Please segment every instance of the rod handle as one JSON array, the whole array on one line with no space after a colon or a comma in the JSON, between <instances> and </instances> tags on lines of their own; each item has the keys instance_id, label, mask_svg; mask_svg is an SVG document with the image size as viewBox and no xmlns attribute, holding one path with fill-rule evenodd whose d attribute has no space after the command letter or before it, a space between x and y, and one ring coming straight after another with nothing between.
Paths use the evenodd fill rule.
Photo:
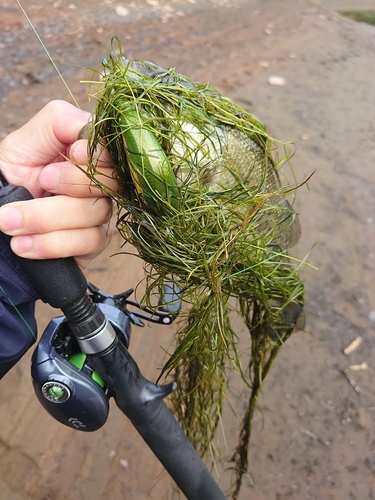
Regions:
<instances>
[{"instance_id":1,"label":"rod handle","mask_svg":"<svg viewBox=\"0 0 375 500\"><path fill-rule=\"evenodd\" d=\"M68 305L74 303L85 294L87 287L87 280L73 257L41 260L34 260L18 257L21 267L27 275L32 286L37 292L42 300L53 307L62 309ZM0 206L17 201L26 201L34 198L27 189L21 186L17 186L7 183L4 176L0 173ZM10 237L5 235L10 242Z\"/></svg>"}]
</instances>

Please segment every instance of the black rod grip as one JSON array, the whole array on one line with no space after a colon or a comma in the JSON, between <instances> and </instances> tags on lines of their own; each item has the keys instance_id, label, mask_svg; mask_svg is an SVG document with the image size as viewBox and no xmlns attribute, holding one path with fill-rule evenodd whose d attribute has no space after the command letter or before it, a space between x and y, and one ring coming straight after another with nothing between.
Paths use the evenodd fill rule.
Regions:
<instances>
[{"instance_id":1,"label":"black rod grip","mask_svg":"<svg viewBox=\"0 0 375 500\"><path fill-rule=\"evenodd\" d=\"M18 257L21 266L27 275L30 282L43 301L56 308L63 308L78 301L85 294L87 287L87 280L73 257L56 259L36 260L26 259ZM4 176L0 174L0 206L17 201L24 201L33 199L31 193L24 187L8 184Z\"/></svg>"},{"instance_id":2,"label":"black rod grip","mask_svg":"<svg viewBox=\"0 0 375 500\"><path fill-rule=\"evenodd\" d=\"M115 399L118 407L131 421L137 430L184 494L188 500L226 500L224 495L176 420L164 402L162 398L172 391L170 385L164 386L157 386L143 377L136 363L124 345L119 341L106 351L92 357L93 366L103 379L111 394Z\"/></svg>"}]
</instances>

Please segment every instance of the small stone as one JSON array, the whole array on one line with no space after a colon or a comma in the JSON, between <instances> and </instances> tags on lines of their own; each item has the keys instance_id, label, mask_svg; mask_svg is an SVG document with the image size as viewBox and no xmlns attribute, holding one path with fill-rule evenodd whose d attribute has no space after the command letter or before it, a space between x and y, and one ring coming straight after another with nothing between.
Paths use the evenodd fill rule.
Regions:
<instances>
[{"instance_id":1,"label":"small stone","mask_svg":"<svg viewBox=\"0 0 375 500\"><path fill-rule=\"evenodd\" d=\"M349 368L353 371L364 371L368 369L368 364L365 362L360 363L362 364L356 365L351 365Z\"/></svg>"},{"instance_id":2,"label":"small stone","mask_svg":"<svg viewBox=\"0 0 375 500\"><path fill-rule=\"evenodd\" d=\"M358 347L361 345L361 344L363 340L362 337L358 336L343 350L344 354L348 356L349 355L359 348ZM374 320L375 322L375 319Z\"/></svg>"},{"instance_id":3,"label":"small stone","mask_svg":"<svg viewBox=\"0 0 375 500\"><path fill-rule=\"evenodd\" d=\"M122 467L126 470L128 470L129 466L128 461L125 459L120 459L119 462L121 466Z\"/></svg>"},{"instance_id":4,"label":"small stone","mask_svg":"<svg viewBox=\"0 0 375 500\"><path fill-rule=\"evenodd\" d=\"M375 322L375 310L371 310L368 316L368 317L371 321Z\"/></svg>"},{"instance_id":5,"label":"small stone","mask_svg":"<svg viewBox=\"0 0 375 500\"><path fill-rule=\"evenodd\" d=\"M116 452L113 448L109 453L109 458L111 459L115 457L116 456Z\"/></svg>"},{"instance_id":6,"label":"small stone","mask_svg":"<svg viewBox=\"0 0 375 500\"><path fill-rule=\"evenodd\" d=\"M129 15L129 10L125 7L121 5L117 5L115 9L116 14L121 17L125 17L125 16Z\"/></svg>"},{"instance_id":7,"label":"small stone","mask_svg":"<svg viewBox=\"0 0 375 500\"><path fill-rule=\"evenodd\" d=\"M303 134L302 133L301 138L303 141L307 141L309 139L309 135L307 134Z\"/></svg>"},{"instance_id":8,"label":"small stone","mask_svg":"<svg viewBox=\"0 0 375 500\"><path fill-rule=\"evenodd\" d=\"M361 428L362 429L371 429L372 427L372 417L368 410L364 407L360 407L353 415L353 419L357 426Z\"/></svg>"},{"instance_id":9,"label":"small stone","mask_svg":"<svg viewBox=\"0 0 375 500\"><path fill-rule=\"evenodd\" d=\"M268 83L273 86L285 86L286 82L286 80L284 77L273 75L275 76L270 76L268 79Z\"/></svg>"},{"instance_id":10,"label":"small stone","mask_svg":"<svg viewBox=\"0 0 375 500\"><path fill-rule=\"evenodd\" d=\"M259 60L259 65L263 67L264 68L269 68L271 64L270 61L265 60L261 60L260 62Z\"/></svg>"}]
</instances>

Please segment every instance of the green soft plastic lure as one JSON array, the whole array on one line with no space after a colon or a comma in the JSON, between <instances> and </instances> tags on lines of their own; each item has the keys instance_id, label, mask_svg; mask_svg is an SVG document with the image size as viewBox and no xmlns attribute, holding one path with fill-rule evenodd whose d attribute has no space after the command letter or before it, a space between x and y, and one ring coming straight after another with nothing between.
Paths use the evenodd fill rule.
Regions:
<instances>
[{"instance_id":1,"label":"green soft plastic lure","mask_svg":"<svg viewBox=\"0 0 375 500\"><path fill-rule=\"evenodd\" d=\"M137 192L145 207L151 211L157 212L159 206L169 206L177 211L178 207L179 193L177 181L170 163L167 156L161 147L152 131L147 124L147 120L135 106L129 106L122 113L118 120L118 127L119 133L122 139L131 178Z\"/></svg>"}]
</instances>

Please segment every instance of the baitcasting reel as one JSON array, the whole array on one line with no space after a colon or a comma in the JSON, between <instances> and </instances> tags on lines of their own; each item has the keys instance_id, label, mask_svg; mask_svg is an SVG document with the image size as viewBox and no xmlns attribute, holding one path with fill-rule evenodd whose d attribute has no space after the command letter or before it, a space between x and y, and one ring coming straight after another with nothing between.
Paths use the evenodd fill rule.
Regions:
<instances>
[{"instance_id":1,"label":"baitcasting reel","mask_svg":"<svg viewBox=\"0 0 375 500\"><path fill-rule=\"evenodd\" d=\"M70 427L87 432L96 430L103 426L107 419L109 410L109 399L111 395L107 389L103 380L92 366L91 357L82 352L65 316L61 316L51 320L43 334L32 356L32 375L33 385L37 396L43 407L58 421ZM100 309L113 328L119 340L127 349L129 344L132 324L140 327L144 326L143 320L167 325L172 323L179 313L180 305L178 298L178 292L173 285L165 285L163 297L156 312L147 308L141 308L137 302L130 300L129 296L133 293L132 289L118 295L110 295L89 284L89 294L92 300ZM129 310L127 306L132 306L139 309L135 312Z\"/></svg>"}]
</instances>

